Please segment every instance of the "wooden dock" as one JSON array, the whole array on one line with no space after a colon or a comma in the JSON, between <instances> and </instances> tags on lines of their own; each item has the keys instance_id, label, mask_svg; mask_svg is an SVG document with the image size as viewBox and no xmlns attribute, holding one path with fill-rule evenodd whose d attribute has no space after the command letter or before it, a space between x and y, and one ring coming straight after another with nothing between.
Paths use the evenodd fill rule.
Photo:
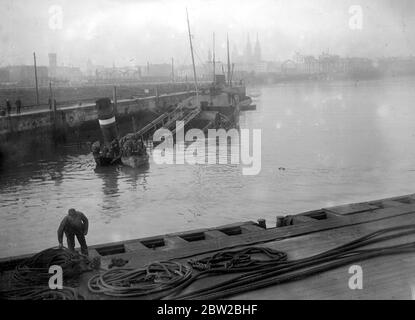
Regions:
<instances>
[{"instance_id":1,"label":"wooden dock","mask_svg":"<svg viewBox=\"0 0 415 320\"><path fill-rule=\"evenodd\" d=\"M286 252L289 260L311 256L341 245L372 232L389 227L415 224L415 194L379 200L320 209L285 218L285 225L277 227L275 221L267 221L267 228L261 227L258 223L251 221L239 223L208 229L193 230L185 232L99 245L90 247L90 256L100 256L103 269L107 268L113 258L121 258L128 261L125 267L138 268L155 261L174 259L185 263L187 259L207 256L220 250L248 246L263 246ZM349 287L349 280L352 274L348 272L351 265L344 266L299 280L255 290L229 297L233 299L415 299L415 252L403 254L379 257L355 263L361 267L363 272L363 288L354 290ZM0 260L0 270L4 271L1 279L3 283L15 265L25 257L14 257ZM86 284L92 273L87 273L82 276L79 292L90 299L105 299L109 297L89 293ZM402 238L390 240L380 245L415 242L415 235L409 235ZM225 275L218 277L210 277L208 282L221 281L227 278L231 279L235 275ZM191 291L193 287L203 287L205 280L199 280L186 289Z\"/></svg>"}]
</instances>

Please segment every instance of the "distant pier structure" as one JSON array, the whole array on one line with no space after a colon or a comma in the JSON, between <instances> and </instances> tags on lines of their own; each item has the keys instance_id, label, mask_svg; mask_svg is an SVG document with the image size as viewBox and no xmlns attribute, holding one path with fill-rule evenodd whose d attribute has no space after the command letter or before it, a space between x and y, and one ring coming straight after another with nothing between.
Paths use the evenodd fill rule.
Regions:
<instances>
[{"instance_id":1,"label":"distant pier structure","mask_svg":"<svg viewBox=\"0 0 415 320\"><path fill-rule=\"evenodd\" d=\"M108 141L112 141L114 136L118 135L114 128L118 127L121 136L127 133L140 129L160 115L170 110L182 101L195 95L195 91L185 91L153 96L117 100L117 126L115 126L115 113L111 113L113 102L110 98L100 100L97 108L97 103L82 103L60 106L56 111L47 109L28 111L21 114L12 114L8 116L0 116L0 140L3 153L7 155L9 149L15 148L16 144L23 143L31 145L47 146L49 139L53 142L59 141L74 142L89 142L99 136L101 130ZM105 109L98 106L111 106L104 113Z\"/></svg>"}]
</instances>

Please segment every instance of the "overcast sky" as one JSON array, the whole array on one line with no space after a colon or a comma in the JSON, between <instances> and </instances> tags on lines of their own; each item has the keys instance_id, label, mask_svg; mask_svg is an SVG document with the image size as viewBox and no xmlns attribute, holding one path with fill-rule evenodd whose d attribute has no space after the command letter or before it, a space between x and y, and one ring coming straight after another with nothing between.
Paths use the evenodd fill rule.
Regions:
<instances>
[{"instance_id":1,"label":"overcast sky","mask_svg":"<svg viewBox=\"0 0 415 320\"><path fill-rule=\"evenodd\" d=\"M230 33L231 51L235 45L242 53L249 33L253 45L258 33L264 60L280 60L291 58L295 52L316 55L323 51L348 56L360 56L377 57L415 54L415 1L410 0L217 0L54 0L0 0L0 65L15 64L31 64L33 50L37 53L39 64L47 65L47 52L57 52L59 64L85 66L88 59L97 64L124 66L141 65L149 61L153 63L169 62L172 56L178 64L191 62L186 21L186 6L188 9L196 52L196 63L207 59L208 48L212 46L212 32L216 33L217 58L224 60L226 49L226 34ZM362 28L350 29L350 19L356 17L356 11L348 12L353 4L362 7Z\"/></svg>"}]
</instances>

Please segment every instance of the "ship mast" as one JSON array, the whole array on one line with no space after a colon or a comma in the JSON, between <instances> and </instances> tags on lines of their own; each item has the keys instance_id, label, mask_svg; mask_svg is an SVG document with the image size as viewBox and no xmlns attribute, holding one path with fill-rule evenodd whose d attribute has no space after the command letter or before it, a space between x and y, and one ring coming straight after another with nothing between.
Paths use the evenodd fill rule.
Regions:
<instances>
[{"instance_id":1,"label":"ship mast","mask_svg":"<svg viewBox=\"0 0 415 320\"><path fill-rule=\"evenodd\" d=\"M213 62L212 60L213 68L213 81L215 84L215 74L216 70L214 69L216 69L215 60L215 33L213 33Z\"/></svg>"},{"instance_id":2,"label":"ship mast","mask_svg":"<svg viewBox=\"0 0 415 320\"><path fill-rule=\"evenodd\" d=\"M229 46L229 38L227 33L227 77L229 86L231 86L231 81L230 76L231 72L230 70L231 66L230 63Z\"/></svg>"},{"instance_id":3,"label":"ship mast","mask_svg":"<svg viewBox=\"0 0 415 320\"><path fill-rule=\"evenodd\" d=\"M188 12L187 7L186 9L187 21L189 38L191 53L193 67L194 81L195 86L197 103L198 103L199 99L198 92L198 87L196 73L196 69L195 65L193 48L192 39L190 28L190 26Z\"/></svg>"}]
</instances>

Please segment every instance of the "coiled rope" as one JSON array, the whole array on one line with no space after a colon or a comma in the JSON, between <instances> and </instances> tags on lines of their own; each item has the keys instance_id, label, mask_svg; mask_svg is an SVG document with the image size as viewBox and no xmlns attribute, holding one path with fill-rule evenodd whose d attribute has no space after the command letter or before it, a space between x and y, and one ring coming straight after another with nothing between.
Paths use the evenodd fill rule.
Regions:
<instances>
[{"instance_id":1,"label":"coiled rope","mask_svg":"<svg viewBox=\"0 0 415 320\"><path fill-rule=\"evenodd\" d=\"M89 290L94 293L101 293L109 296L126 298L129 297L137 297L157 294L152 298L161 298L169 293L170 289L175 288L190 278L192 274L192 267L177 262L169 261L164 262L154 262L141 269L123 268L115 268L107 271L101 274L97 274L90 278L88 285Z\"/></svg>"},{"instance_id":2,"label":"coiled rope","mask_svg":"<svg viewBox=\"0 0 415 320\"><path fill-rule=\"evenodd\" d=\"M0 291L0 296L2 299L15 300L82 300L85 298L77 292L74 288L68 287L64 287L60 289L51 290L50 288L43 286L32 286L28 287L23 287L9 290L5 291Z\"/></svg>"},{"instance_id":3,"label":"coiled rope","mask_svg":"<svg viewBox=\"0 0 415 320\"><path fill-rule=\"evenodd\" d=\"M71 279L80 274L81 270L79 265L81 261L85 260L85 258L79 254L71 251L65 248L57 249L59 248L50 248L40 252L33 256L25 260L16 267L12 277L12 284L17 287L32 285L47 285L51 275L49 271L50 266L55 265L61 266L66 279Z\"/></svg>"},{"instance_id":4,"label":"coiled rope","mask_svg":"<svg viewBox=\"0 0 415 320\"><path fill-rule=\"evenodd\" d=\"M310 257L289 261L282 259L275 259L262 264L256 265L231 268L224 267L223 265L211 264L209 268L192 277L175 290L171 291L169 295L164 297L164 299L218 299L237 294L269 286L300 279L358 261L364 260L376 257L406 253L411 253L415 252L415 242L404 243L396 245L367 249L356 249L373 244L406 236L415 234L415 225L408 225L379 230L357 239L348 243ZM223 281L209 287L191 291L185 294L179 292L197 280L206 277L218 274L222 274L242 271L243 273L229 280ZM201 260L191 262L193 265L199 263L204 265L210 258L206 258ZM229 255L228 251L221 256ZM237 266L238 264L234 262L233 265Z\"/></svg>"},{"instance_id":5,"label":"coiled rope","mask_svg":"<svg viewBox=\"0 0 415 320\"><path fill-rule=\"evenodd\" d=\"M81 265L81 262L89 263L87 257L71 251L65 248L49 248L38 253L17 265L11 276L11 289L0 291L0 297L7 299L78 299L82 297L72 288L66 285L63 289L50 290L49 285L49 279L53 276L49 272L49 268L54 265L61 266L65 284L77 285L79 276L84 270Z\"/></svg>"},{"instance_id":6,"label":"coiled rope","mask_svg":"<svg viewBox=\"0 0 415 320\"><path fill-rule=\"evenodd\" d=\"M264 247L249 247L238 250L226 251L218 252L212 256L196 260L190 259L188 262L193 268L200 271L211 270L226 270L230 272L238 272L256 269L263 266L287 260L287 253ZM268 260L253 259L252 254L262 254L269 258Z\"/></svg>"}]
</instances>

